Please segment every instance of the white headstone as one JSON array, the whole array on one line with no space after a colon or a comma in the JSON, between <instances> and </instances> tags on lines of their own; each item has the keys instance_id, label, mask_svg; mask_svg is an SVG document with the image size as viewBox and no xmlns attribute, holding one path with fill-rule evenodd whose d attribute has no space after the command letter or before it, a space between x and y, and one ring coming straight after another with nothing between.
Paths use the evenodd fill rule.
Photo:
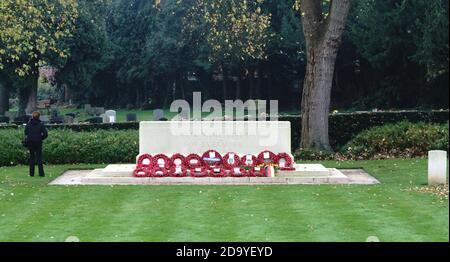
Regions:
<instances>
[{"instance_id":1,"label":"white headstone","mask_svg":"<svg viewBox=\"0 0 450 262\"><path fill-rule=\"evenodd\" d=\"M107 110L109 111L106 111L103 117L103 123L115 123L116 121L116 115L117 115L116 111L112 110Z\"/></svg>"},{"instance_id":2,"label":"white headstone","mask_svg":"<svg viewBox=\"0 0 450 262\"><path fill-rule=\"evenodd\" d=\"M50 120L48 115L41 115L40 118L41 121L45 123L49 123L49 119Z\"/></svg>"},{"instance_id":3,"label":"white headstone","mask_svg":"<svg viewBox=\"0 0 450 262\"><path fill-rule=\"evenodd\" d=\"M164 110L160 109L155 109L153 112L153 120L156 121L160 121L163 117L164 119Z\"/></svg>"},{"instance_id":4,"label":"white headstone","mask_svg":"<svg viewBox=\"0 0 450 262\"><path fill-rule=\"evenodd\" d=\"M431 185L437 185L446 184L447 182L447 152L445 151L441 151L438 150L434 151L430 151L429 153L428 166L428 184Z\"/></svg>"}]
</instances>

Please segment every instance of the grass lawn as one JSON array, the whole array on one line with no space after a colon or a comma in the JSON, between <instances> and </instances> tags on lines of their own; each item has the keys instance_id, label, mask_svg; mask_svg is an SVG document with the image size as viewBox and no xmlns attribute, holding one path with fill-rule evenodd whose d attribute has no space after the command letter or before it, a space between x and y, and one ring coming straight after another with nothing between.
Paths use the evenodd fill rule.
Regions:
<instances>
[{"instance_id":1,"label":"grass lawn","mask_svg":"<svg viewBox=\"0 0 450 262\"><path fill-rule=\"evenodd\" d=\"M426 183L426 160L388 160L387 161L325 162L327 167L363 167L381 181L382 185L368 186L351 185L257 186L72 186L47 186L48 182L69 168L91 168L95 166L47 166L47 178L30 178L26 176L27 167L0 167L0 241L64 241L70 236L76 236L82 241L365 241L370 236L376 236L382 241L449 241L449 208L448 201L431 194L412 191L412 187L421 186Z\"/></svg>"},{"instance_id":2,"label":"grass lawn","mask_svg":"<svg viewBox=\"0 0 450 262\"><path fill-rule=\"evenodd\" d=\"M138 122L139 121L153 121L153 110L130 110L118 109L120 110L116 110L117 114L117 122L126 122L126 118L127 114L132 114L130 113L136 114ZM79 113L78 119L81 120L85 120L92 117L86 114L84 109L79 109L63 108L65 109L60 109L60 114L64 115L68 113ZM171 119L178 115L178 113L171 112L169 111L171 110L168 109L164 110L164 115L167 119ZM201 112L202 117L206 117L211 113L207 113ZM44 111L47 115L47 111L44 110L43 113Z\"/></svg>"},{"instance_id":3,"label":"grass lawn","mask_svg":"<svg viewBox=\"0 0 450 262\"><path fill-rule=\"evenodd\" d=\"M132 114L130 113L136 114L138 122L139 121L152 121L153 119L153 110L126 110L120 109L122 110L116 110L117 114L117 122L126 122L126 118L127 114ZM73 113L77 112L81 114L78 117L79 120L84 120L93 117L86 114L84 109L74 109L66 108L60 110L62 115L69 113ZM166 118L171 119L175 116L178 114L170 112L170 110L165 110L164 109ZM106 109L107 110L110 108Z\"/></svg>"},{"instance_id":4,"label":"grass lawn","mask_svg":"<svg viewBox=\"0 0 450 262\"><path fill-rule=\"evenodd\" d=\"M112 110L116 110L117 114L116 122L126 122L126 118L127 114L132 114L130 113L136 114L138 121L153 121L153 110L140 110L110 109ZM68 108L61 108L59 109L61 116L70 113L78 113L77 119L80 121L84 121L89 118L94 117L87 114L84 109ZM170 112L169 108L164 110L164 115L167 119L171 119L178 115L178 113ZM280 115L285 115L296 114L298 115L300 113L293 111L285 111L280 113ZM50 109L40 109L41 113L45 115L50 115ZM212 113L203 112L199 112L203 118L207 117ZM106 108L107 111L111 108ZM10 111L17 111L17 109L13 109L15 110Z\"/></svg>"}]
</instances>

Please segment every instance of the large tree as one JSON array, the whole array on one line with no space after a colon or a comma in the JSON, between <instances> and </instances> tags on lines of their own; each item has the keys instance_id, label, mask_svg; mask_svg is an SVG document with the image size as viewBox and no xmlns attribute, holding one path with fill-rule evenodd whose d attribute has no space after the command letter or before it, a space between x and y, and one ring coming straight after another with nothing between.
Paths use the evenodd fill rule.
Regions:
<instances>
[{"instance_id":1,"label":"large tree","mask_svg":"<svg viewBox=\"0 0 450 262\"><path fill-rule=\"evenodd\" d=\"M191 22L197 20L206 31L203 34L209 48L209 62L222 73L223 79L223 87L224 99L227 99L228 80L232 66L240 64L247 68L250 80L254 78L254 72L248 68L248 64L258 60L267 59L267 45L270 35L271 14L263 12L262 6L265 0L248 1L236 0L218 0L213 2L206 0L196 0L192 8L191 12L193 19L188 20L190 26L198 27L199 25Z\"/></svg>"},{"instance_id":2,"label":"large tree","mask_svg":"<svg viewBox=\"0 0 450 262\"><path fill-rule=\"evenodd\" d=\"M64 89L64 97L66 101L72 99L76 101L88 101L92 97L98 98L102 96L97 93L101 90L93 86L93 80L98 72L103 69L109 62L110 51L106 28L106 17L108 9L109 0L78 0L78 17L75 28L70 39L66 41L66 45L69 51L69 55L63 67L59 69L56 75L57 83L59 87Z\"/></svg>"},{"instance_id":3,"label":"large tree","mask_svg":"<svg viewBox=\"0 0 450 262\"><path fill-rule=\"evenodd\" d=\"M362 60L369 64L371 72L376 78L371 80L375 94L369 94L366 99L361 99L366 105L383 106L388 108L403 107L410 108L424 106L448 106L448 84L449 66L448 26L449 4L448 0L411 0L407 1L395 0L360 0L354 2L354 7L349 18L349 25L348 36L357 48ZM370 90L366 85L366 92Z\"/></svg>"},{"instance_id":4,"label":"large tree","mask_svg":"<svg viewBox=\"0 0 450 262\"><path fill-rule=\"evenodd\" d=\"M190 34L184 30L184 20L187 16L192 6L192 1L166 0L158 3L151 22L151 26L146 41L146 46L143 53L142 74L150 77L150 81L153 83L152 94L155 97L161 97L160 101L156 101L155 106L167 108L170 102L180 97L186 100L185 86L189 72L194 71L194 66L192 62L195 54L190 45L192 39L189 38Z\"/></svg>"},{"instance_id":5,"label":"large tree","mask_svg":"<svg viewBox=\"0 0 450 262\"><path fill-rule=\"evenodd\" d=\"M23 78L23 86L19 96L20 101L19 112L21 114L35 110L37 105L37 86L40 67L49 63L50 61L56 62L67 57L67 51L64 45L64 40L70 36L77 17L77 4L76 0L40 0L34 1L12 0L2 0L0 3L0 71L7 67L12 67L17 75Z\"/></svg>"},{"instance_id":6,"label":"large tree","mask_svg":"<svg viewBox=\"0 0 450 262\"><path fill-rule=\"evenodd\" d=\"M328 133L329 123L329 116L332 84L336 58L341 41L350 7L350 0L297 0L297 7L301 13L304 34L306 40L307 62L306 74L304 84L301 108L302 120L302 125L301 148L321 150L331 150Z\"/></svg>"},{"instance_id":7,"label":"large tree","mask_svg":"<svg viewBox=\"0 0 450 262\"><path fill-rule=\"evenodd\" d=\"M120 100L121 105L136 105L137 108L142 104L143 91L148 87L146 81L148 78L148 74L142 74L144 51L146 47L146 43L156 10L155 1L141 0L117 0L113 2L112 9L109 15L108 22L108 31L110 40L115 48L114 55L115 62L117 66L115 73L118 85L115 91L121 95Z\"/></svg>"}]
</instances>

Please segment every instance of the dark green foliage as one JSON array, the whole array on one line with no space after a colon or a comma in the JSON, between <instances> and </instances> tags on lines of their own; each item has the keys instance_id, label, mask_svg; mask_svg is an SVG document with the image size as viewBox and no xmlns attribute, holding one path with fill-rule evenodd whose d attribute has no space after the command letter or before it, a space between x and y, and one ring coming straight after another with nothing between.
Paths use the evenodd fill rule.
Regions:
<instances>
[{"instance_id":1,"label":"dark green foliage","mask_svg":"<svg viewBox=\"0 0 450 262\"><path fill-rule=\"evenodd\" d=\"M54 61L53 66L58 66L57 81L59 94L68 86L71 102L117 108L167 108L174 99L184 98L189 101L193 91L202 91L203 98L223 100L223 84L215 67L208 60L211 51L205 43L205 29L200 26L191 34L187 34L184 29L186 10L193 5L194 0L163 0L157 7L154 0L79 0L78 4L79 16L73 36L64 43L71 48L68 61ZM354 1L347 28L337 59L331 101L332 109L353 109L360 110L404 108L448 108L448 0L360 0ZM305 69L305 44L299 12L293 10L294 0L264 0L263 12L272 14L270 31L272 35L267 42L267 60L235 61L230 66L229 76L241 80L239 86L236 81L228 81L227 98L278 99L282 110L299 110ZM0 81L12 97L26 94L27 81L16 79L13 70L8 66L0 72ZM257 72L258 78L249 77L253 71Z\"/></svg>"},{"instance_id":2,"label":"dark green foliage","mask_svg":"<svg viewBox=\"0 0 450 262\"><path fill-rule=\"evenodd\" d=\"M134 163L135 159L138 154L138 133L136 130L120 131L110 131L100 130L93 132L77 132L65 129L60 130L50 130L49 137L44 143L43 151L45 163L50 164L81 163L103 164L116 163ZM21 146L21 139L23 136L23 128L18 129L0 130L0 166L4 166L22 164L26 164L28 152Z\"/></svg>"},{"instance_id":3,"label":"dark green foliage","mask_svg":"<svg viewBox=\"0 0 450 262\"><path fill-rule=\"evenodd\" d=\"M297 159L304 160L323 160L337 158L357 158L358 154L365 158L375 157L379 153L387 153L398 156L423 156L428 149L448 149L448 127L449 111L412 112L386 112L331 115L330 135L335 149L344 148L340 154L336 155L330 152L320 152L306 151L298 149L300 134L299 117L295 116L279 118L283 121L291 121L292 127L292 147ZM125 162L134 163L135 157L138 153L138 133L139 123L99 124L59 125L48 125L50 135L45 147L46 159L49 163L86 163L106 163ZM0 165L11 165L19 163L26 163L26 153L21 144L23 128L15 125L0 126ZM389 137L390 145L386 148L379 147L377 140L380 136ZM352 152L345 152L347 147L352 147ZM376 128L387 124L391 124L386 127ZM419 124L413 124L401 121L407 121ZM370 129L375 127L374 132ZM61 156L65 157L62 161Z\"/></svg>"},{"instance_id":4,"label":"dark green foliage","mask_svg":"<svg viewBox=\"0 0 450 262\"><path fill-rule=\"evenodd\" d=\"M122 122L124 123L105 124L107 123L95 124L47 124L46 127L50 130L54 130L65 129L77 132L93 132L99 130L113 130L111 131L120 130L139 130L139 122ZM15 129L21 128L20 126L14 125L3 125L5 126L0 126L0 130Z\"/></svg>"},{"instance_id":5,"label":"dark green foliage","mask_svg":"<svg viewBox=\"0 0 450 262\"><path fill-rule=\"evenodd\" d=\"M448 0L410 0L406 1L394 0L359 0L354 2L354 7L349 20L348 33L348 41L352 42L357 53L355 61L355 68L359 73L355 81L363 80L366 84L355 90L360 96L355 106L364 108L371 107L380 107L385 108L402 106L408 108L420 106L437 107L448 107L448 59L449 55L448 36Z\"/></svg>"},{"instance_id":6,"label":"dark green foliage","mask_svg":"<svg viewBox=\"0 0 450 262\"><path fill-rule=\"evenodd\" d=\"M443 150L447 151L449 146L449 126L448 122L439 124L433 123L423 123L425 122L413 123L405 121L397 123L384 125L372 128L364 131L357 135L336 153L331 152L304 150L299 149L294 152L295 159L298 161L312 160L316 161L323 160L361 160L380 159L403 158L426 157L429 150Z\"/></svg>"},{"instance_id":7,"label":"dark green foliage","mask_svg":"<svg viewBox=\"0 0 450 262\"><path fill-rule=\"evenodd\" d=\"M9 117L1 116L0 114L0 123L9 123L10 120Z\"/></svg>"},{"instance_id":8,"label":"dark green foliage","mask_svg":"<svg viewBox=\"0 0 450 262\"><path fill-rule=\"evenodd\" d=\"M78 5L79 17L77 21L75 30L72 38L67 42L70 49L70 56L62 69L57 72L56 79L60 88L67 86L70 91L72 99L79 101L88 101L102 95L102 90L95 81L98 73L107 67L110 59L111 48L105 28L105 19L107 11L107 3L103 0L79 0Z\"/></svg>"},{"instance_id":9,"label":"dark green foliage","mask_svg":"<svg viewBox=\"0 0 450 262\"><path fill-rule=\"evenodd\" d=\"M406 111L404 112L386 112L341 114L331 115L330 118L330 127L329 131L330 135L330 141L333 148L337 149L344 145L358 134L365 130L369 129L373 127L380 126L391 123L395 123L401 121L408 121L414 123L420 122L433 123L446 123L449 119L449 111ZM298 150L301 135L300 116L293 116L291 117L281 117L280 120L291 122L292 136L292 150Z\"/></svg>"},{"instance_id":10,"label":"dark green foliage","mask_svg":"<svg viewBox=\"0 0 450 262\"><path fill-rule=\"evenodd\" d=\"M305 44L300 16L293 8L294 0L265 0L262 11L272 15L270 31L271 36L267 42L267 60L235 61L229 65L229 76L241 81L227 81L226 85L217 78L218 69L208 60L211 50L205 42L205 29L201 24L186 34L186 13L193 4L194 0L164 0L156 7L155 1L139 0L117 0L104 2L101 6L92 1L84 0L79 2L81 13L71 46L72 53L67 63L59 73L58 84L70 86L73 102L124 108L167 108L173 100L182 98L189 101L193 91L202 91L204 98L223 100L225 85L227 98L277 99L281 108L287 110L298 110L300 102L306 62L305 55ZM355 109L359 110L403 108L448 108L448 0L413 0L409 1L373 0L355 0L336 63L336 70L332 92L332 109ZM251 77L252 72L257 72L258 78Z\"/></svg>"},{"instance_id":11,"label":"dark green foliage","mask_svg":"<svg viewBox=\"0 0 450 262\"><path fill-rule=\"evenodd\" d=\"M295 158L301 160L355 159L365 159L399 157L424 157L430 149L448 150L449 142L449 135L448 118L442 118L438 115L432 116L428 115L428 120L423 115L411 119L440 122L442 124L418 122L420 123L403 122L375 127L356 134L355 128L362 129L357 125L351 125L345 128L345 120L339 129L342 135L346 133L342 130L352 130L355 134L353 139L341 148L340 152L336 154L329 152L317 152L301 150L295 150ZM57 125L49 127L50 133L49 139L44 144L45 163L57 164L72 163L134 163L138 152L138 138L137 123L112 124L96 125L71 125L72 130ZM0 166L26 164L27 158L27 151L21 146L21 139L23 135L23 128L0 129ZM359 122L368 124L381 125L381 120L390 121L388 116L370 117L366 116L367 120ZM344 119L335 118L333 122L338 123ZM407 120L407 115L402 117Z\"/></svg>"},{"instance_id":12,"label":"dark green foliage","mask_svg":"<svg viewBox=\"0 0 450 262\"><path fill-rule=\"evenodd\" d=\"M369 129L376 126L381 126L390 123L394 123L402 121L407 121L415 123L419 122L434 123L446 123L449 119L449 110L444 111L415 111L393 112L360 113L338 114L330 116L330 139L332 146L336 149L340 148L362 131ZM87 132L99 130L135 130L139 129L139 123L135 122L124 122L126 123L104 124L82 124L60 125L47 125L49 130L66 129L79 132ZM290 121L292 133L292 150L297 150L300 143L301 122L299 116L285 116L278 119L281 121ZM18 129L17 125L9 125L5 126L0 126L0 130L5 129Z\"/></svg>"},{"instance_id":13,"label":"dark green foliage","mask_svg":"<svg viewBox=\"0 0 450 262\"><path fill-rule=\"evenodd\" d=\"M448 123L442 124L419 123L413 124L407 121L398 123L385 125L365 131L358 135L340 150L347 158L354 159L392 158L396 158L401 157L405 158L426 156L429 150L443 150L447 151L449 146L449 127Z\"/></svg>"},{"instance_id":14,"label":"dark green foliage","mask_svg":"<svg viewBox=\"0 0 450 262\"><path fill-rule=\"evenodd\" d=\"M99 117L91 117L93 118L89 118L85 121L90 123L93 124L99 124L103 122L103 118Z\"/></svg>"},{"instance_id":15,"label":"dark green foliage","mask_svg":"<svg viewBox=\"0 0 450 262\"><path fill-rule=\"evenodd\" d=\"M294 152L294 157L296 161L296 162L307 161L318 161L333 160L337 159L337 155L331 152L324 151L304 150L297 150L295 151Z\"/></svg>"}]
</instances>

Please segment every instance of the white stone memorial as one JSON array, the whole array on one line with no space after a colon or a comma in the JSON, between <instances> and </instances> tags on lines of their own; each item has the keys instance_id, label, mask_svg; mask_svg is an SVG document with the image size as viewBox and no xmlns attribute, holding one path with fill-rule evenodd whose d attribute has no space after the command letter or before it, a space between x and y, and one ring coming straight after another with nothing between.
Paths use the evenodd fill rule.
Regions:
<instances>
[{"instance_id":1,"label":"white stone memorial","mask_svg":"<svg viewBox=\"0 0 450 262\"><path fill-rule=\"evenodd\" d=\"M429 153L428 166L428 184L431 185L439 185L446 184L447 182L447 152L445 151L441 151L438 150L434 151L430 151Z\"/></svg>"},{"instance_id":2,"label":"white stone memorial","mask_svg":"<svg viewBox=\"0 0 450 262\"><path fill-rule=\"evenodd\" d=\"M281 153L283 152L291 154L291 126L290 122L266 121L267 122L247 121L169 121L167 122L141 122L139 134L140 139L139 144L140 154L161 154L171 155L176 153L180 153L186 155L192 153L202 154L202 153L212 149L217 151L223 155L229 152L234 152L240 155L251 154L256 155L265 150L269 150L275 153Z\"/></svg>"},{"instance_id":3,"label":"white stone memorial","mask_svg":"<svg viewBox=\"0 0 450 262\"><path fill-rule=\"evenodd\" d=\"M267 150L277 153L286 153L291 154L291 122L263 121L163 121L153 122L140 122L139 140L140 154L165 154L169 157L176 153L187 155L192 153L201 154L209 150L216 150L222 155L233 152L244 159L247 154L247 161L252 161L251 155L257 155ZM142 178L134 177L133 173L136 167L136 163L121 165L112 164L105 168L86 173L77 180L70 179L70 183L81 184L115 184L119 185L150 184L154 185L169 184L177 184L206 185L210 184L233 185L282 184L347 184L351 183L368 184L375 184L379 182L368 175L359 180L351 178L334 168L326 168L322 165L308 164L294 164L295 171L276 171L272 166L268 167L267 177L191 177L168 177L158 178L150 177ZM179 160L174 171L181 174L183 170ZM197 167L192 171L199 174L203 171L201 167ZM237 167L232 170L237 174L242 171ZM221 169L215 168L214 173L220 173ZM166 163L156 163L162 167ZM211 153L211 158L216 156Z\"/></svg>"}]
</instances>

